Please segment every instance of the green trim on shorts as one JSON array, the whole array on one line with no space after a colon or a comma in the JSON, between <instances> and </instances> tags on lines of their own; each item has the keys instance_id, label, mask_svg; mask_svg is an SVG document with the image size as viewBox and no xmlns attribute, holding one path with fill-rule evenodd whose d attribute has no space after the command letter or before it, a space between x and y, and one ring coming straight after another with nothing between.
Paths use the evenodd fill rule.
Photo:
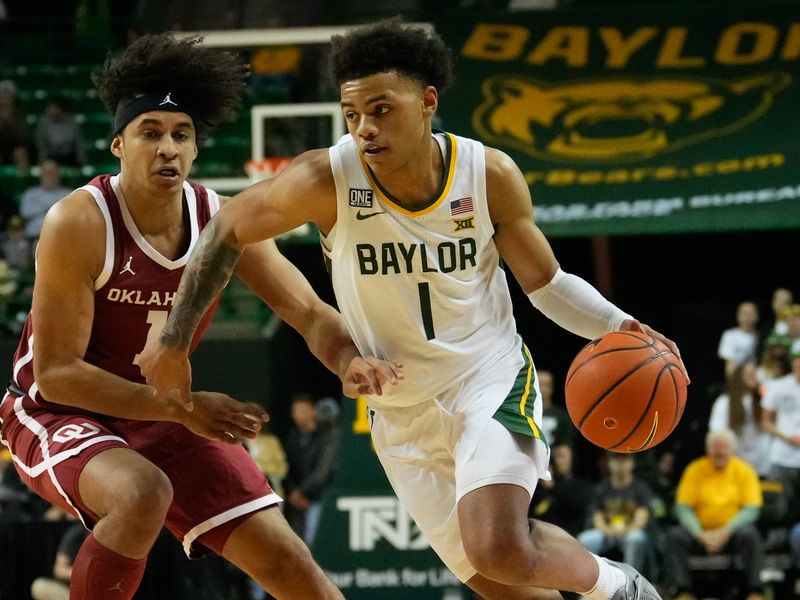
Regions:
<instances>
[{"instance_id":1,"label":"green trim on shorts","mask_svg":"<svg viewBox=\"0 0 800 600\"><path fill-rule=\"evenodd\" d=\"M503 425L509 431L542 440L546 445L547 443L544 433L533 419L535 403L539 401L536 390L535 381L536 375L528 348L523 343L522 348L524 363L517 376L511 390L501 405L494 414L493 418Z\"/></svg>"}]
</instances>

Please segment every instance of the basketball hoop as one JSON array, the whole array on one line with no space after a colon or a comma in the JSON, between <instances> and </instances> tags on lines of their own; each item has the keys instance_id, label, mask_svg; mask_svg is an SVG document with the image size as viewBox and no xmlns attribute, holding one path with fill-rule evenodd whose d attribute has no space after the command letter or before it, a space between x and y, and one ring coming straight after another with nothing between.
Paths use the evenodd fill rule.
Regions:
<instances>
[{"instance_id":1,"label":"basketball hoop","mask_svg":"<svg viewBox=\"0 0 800 600\"><path fill-rule=\"evenodd\" d=\"M254 183L269 178L275 175L285 168L294 159L291 157L268 157L261 159L254 159L248 160L245 164L245 169L252 183Z\"/></svg>"}]
</instances>

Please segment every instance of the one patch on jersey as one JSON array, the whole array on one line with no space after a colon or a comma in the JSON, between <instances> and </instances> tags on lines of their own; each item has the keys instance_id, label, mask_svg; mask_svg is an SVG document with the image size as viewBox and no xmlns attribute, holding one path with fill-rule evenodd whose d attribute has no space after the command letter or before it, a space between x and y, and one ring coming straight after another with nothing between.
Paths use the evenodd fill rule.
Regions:
<instances>
[{"instance_id":1,"label":"one patch on jersey","mask_svg":"<svg viewBox=\"0 0 800 600\"><path fill-rule=\"evenodd\" d=\"M367 189L350 188L349 193L349 204L351 207L364 208L372 208L373 204L373 190Z\"/></svg>"},{"instance_id":2,"label":"one patch on jersey","mask_svg":"<svg viewBox=\"0 0 800 600\"><path fill-rule=\"evenodd\" d=\"M463 219L453 219L453 223L455 224L455 232L468 229L474 229L477 227L474 223L475 216L471 216Z\"/></svg>"}]
</instances>

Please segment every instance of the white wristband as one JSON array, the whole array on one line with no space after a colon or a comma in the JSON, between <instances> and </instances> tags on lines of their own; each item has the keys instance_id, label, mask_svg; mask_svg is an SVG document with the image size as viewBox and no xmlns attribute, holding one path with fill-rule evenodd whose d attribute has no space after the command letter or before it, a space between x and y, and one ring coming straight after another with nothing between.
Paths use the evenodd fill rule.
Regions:
<instances>
[{"instance_id":1,"label":"white wristband","mask_svg":"<svg viewBox=\"0 0 800 600\"><path fill-rule=\"evenodd\" d=\"M565 329L587 339L595 339L610 331L618 331L624 321L633 318L602 296L594 287L579 277L565 272L559 268L549 283L528 295L532 304L546 316Z\"/></svg>"}]
</instances>

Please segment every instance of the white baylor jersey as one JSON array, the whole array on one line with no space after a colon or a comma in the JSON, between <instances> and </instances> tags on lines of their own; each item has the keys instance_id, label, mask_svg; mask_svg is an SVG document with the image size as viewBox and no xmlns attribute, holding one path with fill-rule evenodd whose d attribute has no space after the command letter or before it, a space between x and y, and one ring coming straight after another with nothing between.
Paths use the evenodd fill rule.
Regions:
<instances>
[{"instance_id":1,"label":"white baylor jersey","mask_svg":"<svg viewBox=\"0 0 800 600\"><path fill-rule=\"evenodd\" d=\"M320 237L339 307L349 331L362 355L404 362L405 379L396 386L384 386L382 395L368 398L372 406L407 406L428 400L466 379L486 362L512 353L515 361L521 354L521 342L516 332L509 292L493 237L494 231L487 205L484 146L479 142L445 133L434 134L444 156L445 170L442 187L432 205L417 211L406 210L393 201L362 160L356 144L348 134L329 150L337 195L337 221L327 237Z\"/></svg>"}]
</instances>

